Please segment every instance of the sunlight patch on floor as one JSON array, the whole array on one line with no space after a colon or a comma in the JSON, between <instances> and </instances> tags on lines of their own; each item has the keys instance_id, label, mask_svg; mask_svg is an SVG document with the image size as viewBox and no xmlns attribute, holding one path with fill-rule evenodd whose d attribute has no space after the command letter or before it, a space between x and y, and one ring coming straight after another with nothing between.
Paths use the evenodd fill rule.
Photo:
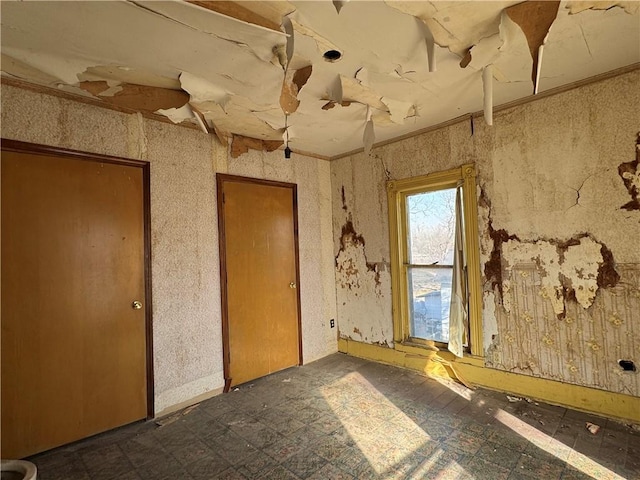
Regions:
<instances>
[{"instance_id":1,"label":"sunlight patch on floor","mask_svg":"<svg viewBox=\"0 0 640 480\"><path fill-rule=\"evenodd\" d=\"M624 480L624 478L586 456L574 450L570 447L542 432L503 410L499 410L495 415L496 419L540 449L556 457L562 461L583 473L599 480Z\"/></svg>"},{"instance_id":2,"label":"sunlight patch on floor","mask_svg":"<svg viewBox=\"0 0 640 480\"><path fill-rule=\"evenodd\" d=\"M429 458L420 464L411 474L411 478L421 478L433 480L448 479L462 477L466 472L465 468L453 461L449 461L448 463L441 463L444 452L440 450L436 452Z\"/></svg>"},{"instance_id":3,"label":"sunlight patch on floor","mask_svg":"<svg viewBox=\"0 0 640 480\"><path fill-rule=\"evenodd\" d=\"M403 460L428 443L431 439L425 431L373 386L370 382L357 372L352 372L334 383L321 389L324 398L357 446L375 471L379 474L385 473L390 474L402 464ZM399 478L404 478L400 469L395 472ZM382 425L387 429L382 430ZM391 424L393 428L387 427ZM349 392L346 396L345 391Z\"/></svg>"},{"instance_id":4,"label":"sunlight patch on floor","mask_svg":"<svg viewBox=\"0 0 640 480\"><path fill-rule=\"evenodd\" d=\"M410 417L391 401L366 378L358 372L352 372L319 390L348 434L374 471L387 480L404 478L410 468L412 477L436 479L443 475L449 478L469 473L451 457L450 453L440 448L438 441L431 438L425 428L427 417L421 419L409 411ZM597 480L625 480L621 476L502 409L489 408L485 413L491 416L539 449L581 472ZM481 399L475 399L473 390L446 379L435 379L441 384L477 407L481 407L486 403Z\"/></svg>"},{"instance_id":5,"label":"sunlight patch on floor","mask_svg":"<svg viewBox=\"0 0 640 480\"><path fill-rule=\"evenodd\" d=\"M474 392L470 389L463 385L446 378L436 377L432 377L431 378L460 396L466 400L471 401Z\"/></svg>"}]
</instances>

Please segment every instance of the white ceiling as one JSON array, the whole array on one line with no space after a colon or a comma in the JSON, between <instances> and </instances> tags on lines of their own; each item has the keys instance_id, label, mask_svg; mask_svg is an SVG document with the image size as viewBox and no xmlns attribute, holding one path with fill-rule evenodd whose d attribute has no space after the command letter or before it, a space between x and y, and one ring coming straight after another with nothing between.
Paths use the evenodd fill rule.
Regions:
<instances>
[{"instance_id":1,"label":"white ceiling","mask_svg":"<svg viewBox=\"0 0 640 480\"><path fill-rule=\"evenodd\" d=\"M483 109L485 99L495 106L533 94L535 71L532 54L544 43L539 69L539 92L640 62L640 4L636 2L560 2L556 14L554 2L530 2L523 8L518 1L348 1L198 2L201 6L180 1L113 1L49 1L1 2L2 75L140 110L162 114L177 122L199 123L193 111L200 112L208 130L222 137L242 136L265 140L288 140L292 150L330 158L362 148L366 144L392 139ZM336 62L326 61L322 55L332 49L343 54ZM464 69L460 63L468 51L472 59ZM261 148L261 142L248 142L250 148ZM433 55L428 55L428 46L433 44ZM269 148L276 148L280 142L271 142ZM286 121L283 108L290 112Z\"/></svg>"}]
</instances>

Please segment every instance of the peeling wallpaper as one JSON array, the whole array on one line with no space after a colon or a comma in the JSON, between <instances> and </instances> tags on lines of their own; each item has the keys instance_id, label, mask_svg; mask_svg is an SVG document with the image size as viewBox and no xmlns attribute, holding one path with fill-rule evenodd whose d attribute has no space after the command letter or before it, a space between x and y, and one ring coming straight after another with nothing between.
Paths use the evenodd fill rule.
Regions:
<instances>
[{"instance_id":1,"label":"peeling wallpaper","mask_svg":"<svg viewBox=\"0 0 640 480\"><path fill-rule=\"evenodd\" d=\"M640 126L640 71L635 71L495 113L492 128L476 120L473 136L468 120L373 150L369 157L359 154L331 162L338 318L341 336L359 341L393 345L388 227L385 182L390 179L399 179L446 170L467 163L476 163L479 192L480 267L484 286L483 325L485 366L633 395L640 395L639 373L624 372L618 364L620 358L640 363L640 313L638 281L640 274L640 211L635 207L638 199L636 141Z\"/></svg>"},{"instance_id":2,"label":"peeling wallpaper","mask_svg":"<svg viewBox=\"0 0 640 480\"><path fill-rule=\"evenodd\" d=\"M332 158L372 144L410 134L468 113L508 102L634 64L640 61L640 10L637 2L603 1L566 1L523 2L519 0L481 1L313 1L243 2L240 10L225 2L145 1L125 0L118 1L48 2L4 1L1 6L2 75L88 97L108 105L118 105L164 115L174 123L187 122L234 140L236 156L247 148L278 148L285 139L292 150ZM326 61L323 54L334 49L340 61Z\"/></svg>"},{"instance_id":3,"label":"peeling wallpaper","mask_svg":"<svg viewBox=\"0 0 640 480\"><path fill-rule=\"evenodd\" d=\"M335 303L334 269L332 256L330 172L328 162L295 155L286 161L281 152L265 153L252 151L238 159L231 159L215 137L196 131L146 119L139 115L129 115L9 86L2 85L2 137L12 139L116 156L148 160L151 165L151 216L155 407L156 413L223 386L218 241L215 182L215 173L219 172L298 183L302 327L304 363L337 351L336 329L329 329L329 319L336 318Z\"/></svg>"},{"instance_id":4,"label":"peeling wallpaper","mask_svg":"<svg viewBox=\"0 0 640 480\"><path fill-rule=\"evenodd\" d=\"M640 342L638 314L640 310L640 269L638 265L623 264L616 267L621 275L621 281L616 287L599 290L591 307L586 309L577 302L567 302L566 315L561 320L556 317L552 302L542 294L544 290L542 271L534 264L520 263L510 274L512 305L511 310L496 309L499 333L494 336L492 343L488 348L486 362L490 366L516 373L521 373L638 396L640 389L640 377L637 372L623 371L618 364L618 359L630 359L637 363L640 356Z\"/></svg>"}]
</instances>

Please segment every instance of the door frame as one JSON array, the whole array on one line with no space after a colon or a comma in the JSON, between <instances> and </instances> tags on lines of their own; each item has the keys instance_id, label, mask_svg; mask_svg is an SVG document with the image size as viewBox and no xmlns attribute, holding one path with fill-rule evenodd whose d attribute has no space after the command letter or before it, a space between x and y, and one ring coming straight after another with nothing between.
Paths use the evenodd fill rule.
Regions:
<instances>
[{"instance_id":1,"label":"door frame","mask_svg":"<svg viewBox=\"0 0 640 480\"><path fill-rule=\"evenodd\" d=\"M150 203L150 163L146 161L130 159L57 147L1 138L1 150L5 151L37 155L52 156L87 161L137 167L142 169L143 179L143 190L144 272L145 294L145 327L146 361L146 382L147 400L146 405L147 413L146 420L153 419L155 414L154 405L154 383L153 350L152 294L151 278L151 226Z\"/></svg>"},{"instance_id":2,"label":"door frame","mask_svg":"<svg viewBox=\"0 0 640 480\"><path fill-rule=\"evenodd\" d=\"M228 305L226 250L226 237L224 208L223 187L225 182L246 183L268 186L286 188L291 190L293 204L294 248L296 285L298 328L298 365L303 365L302 336L300 281L299 244L298 225L298 213L297 184L277 181L217 173L216 177L219 255L220 269L221 304L223 349L224 393L228 392L231 385L230 366L229 328Z\"/></svg>"}]
</instances>

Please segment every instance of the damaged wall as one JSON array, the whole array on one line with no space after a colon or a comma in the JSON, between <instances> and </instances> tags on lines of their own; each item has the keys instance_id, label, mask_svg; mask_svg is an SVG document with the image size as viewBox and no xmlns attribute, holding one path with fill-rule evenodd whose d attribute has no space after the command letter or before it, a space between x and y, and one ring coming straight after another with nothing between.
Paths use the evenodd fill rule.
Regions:
<instances>
[{"instance_id":1,"label":"damaged wall","mask_svg":"<svg viewBox=\"0 0 640 480\"><path fill-rule=\"evenodd\" d=\"M331 169L333 200L333 223L336 277L338 324L341 337L370 343L391 344L393 339L393 326L390 320L391 311L389 249L387 222L386 192L384 181L386 177L379 161L373 161L361 154L349 158L332 162Z\"/></svg>"},{"instance_id":2,"label":"damaged wall","mask_svg":"<svg viewBox=\"0 0 640 480\"><path fill-rule=\"evenodd\" d=\"M637 208L637 173L636 140L640 125L640 71L635 71L496 113L492 128L476 120L473 136L468 120L373 150L370 157L360 154L332 162L332 180L338 319L342 337L369 343L393 344L390 285L388 224L385 182L449 169L468 163L476 163L479 191L479 226L484 295L483 323L485 363L488 367L640 396L640 374L624 371L617 362L622 359L640 362L640 253L637 240L640 236L640 214ZM382 266L373 273L368 265Z\"/></svg>"},{"instance_id":3,"label":"damaged wall","mask_svg":"<svg viewBox=\"0 0 640 480\"><path fill-rule=\"evenodd\" d=\"M337 351L335 330L329 328L329 318L335 318L335 295L332 252L330 175L328 162L295 155L286 161L281 152L265 153L252 151L236 159L231 158L215 137L198 131L92 106L18 88L2 85L2 137L6 138L84 151L149 161L151 165L151 213L155 407L156 413L223 386L218 243L216 210L215 173L219 172L298 183L300 262L300 283L304 363Z\"/></svg>"}]
</instances>

